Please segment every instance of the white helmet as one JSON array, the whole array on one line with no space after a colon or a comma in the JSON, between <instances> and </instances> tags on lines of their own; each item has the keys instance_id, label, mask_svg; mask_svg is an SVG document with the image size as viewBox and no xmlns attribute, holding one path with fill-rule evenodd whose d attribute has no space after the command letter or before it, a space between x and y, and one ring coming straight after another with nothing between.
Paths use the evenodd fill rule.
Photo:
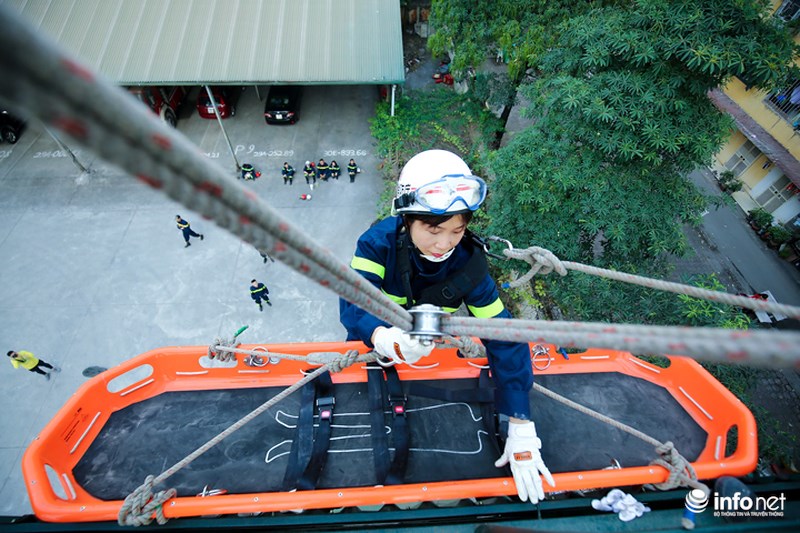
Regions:
<instances>
[{"instance_id":1,"label":"white helmet","mask_svg":"<svg viewBox=\"0 0 800 533\"><path fill-rule=\"evenodd\" d=\"M443 150L429 150L420 153L411 158L402 169L397 186L395 199L393 203L393 212L397 214L453 215L477 210L485 199L486 193L486 183L480 178L473 175L465 162L454 153Z\"/></svg>"}]
</instances>

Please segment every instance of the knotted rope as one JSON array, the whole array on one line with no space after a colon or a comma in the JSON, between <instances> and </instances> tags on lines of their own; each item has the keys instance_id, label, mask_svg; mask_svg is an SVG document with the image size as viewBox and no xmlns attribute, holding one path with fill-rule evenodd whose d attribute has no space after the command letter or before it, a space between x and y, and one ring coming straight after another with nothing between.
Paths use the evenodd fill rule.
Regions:
<instances>
[{"instance_id":1,"label":"knotted rope","mask_svg":"<svg viewBox=\"0 0 800 533\"><path fill-rule=\"evenodd\" d=\"M123 526L136 526L149 525L154 517L161 526L168 521L163 512L163 504L177 494L176 489L172 488L153 494L152 489L154 479L153 475L148 475L144 483L126 498L118 514L118 525Z\"/></svg>"},{"instance_id":2,"label":"knotted rope","mask_svg":"<svg viewBox=\"0 0 800 533\"><path fill-rule=\"evenodd\" d=\"M668 490L681 486L689 486L693 488L702 488L708 495L708 488L697 480L696 473L691 465L675 448L672 442L663 443L652 437L626 424L620 422L569 399L534 382L533 388L540 393L590 417L603 422L642 440L647 443L653 445L659 457L650 463L664 468L669 472L667 480L652 486L661 490Z\"/></svg>"},{"instance_id":3,"label":"knotted rope","mask_svg":"<svg viewBox=\"0 0 800 533\"><path fill-rule=\"evenodd\" d=\"M669 471L668 479L664 482L651 485L660 490L669 490L679 487L684 487L699 488L709 495L709 490L706 485L698 481L696 473L693 467L688 460L678 453L671 440L656 447L656 451L660 457L649 464L654 465L661 466Z\"/></svg>"},{"instance_id":4,"label":"knotted rope","mask_svg":"<svg viewBox=\"0 0 800 533\"><path fill-rule=\"evenodd\" d=\"M411 315L352 269L287 221L260 199L200 153L194 144L147 112L120 89L90 71L44 38L25 22L14 18L8 10L0 9L0 48L8 53L0 54L0 95L7 103L12 103L147 184L214 221L218 225L378 318L407 331L413 328ZM560 262L544 249L533 247L529 254L533 272L547 272L551 268L563 275L565 268L750 308L777 312L800 318L799 308L668 283L568 262ZM617 340L604 334L591 339L570 337L562 332L558 341L551 339L530 339L534 342L556 342L564 346L596 346L619 349ZM456 335L477 335L485 339L510 340L491 336L498 331L492 328L483 331L447 332ZM660 352L665 343L649 343L646 336L636 353ZM713 357L710 349L674 352L702 358ZM778 340L766 339L774 354L785 352ZM506 256L524 259L525 250L505 250ZM688 345L695 332L687 329L680 338ZM783 355L777 358L800 360L800 355L796 348L789 356ZM729 350L729 359L737 361L737 350ZM800 333L790 341L800 347Z\"/></svg>"},{"instance_id":5,"label":"knotted rope","mask_svg":"<svg viewBox=\"0 0 800 533\"><path fill-rule=\"evenodd\" d=\"M467 358L482 358L486 357L486 349L482 344L476 343L470 336L461 336L459 337L447 335L437 341L437 345L443 348L452 347L457 348L462 355Z\"/></svg>"},{"instance_id":6,"label":"knotted rope","mask_svg":"<svg viewBox=\"0 0 800 533\"><path fill-rule=\"evenodd\" d=\"M531 269L524 275L513 281L504 284L504 288L515 288L527 282L535 275L539 273L546 274L555 271L562 276L566 275L568 270L573 270L600 277L642 286L653 289L681 294L724 304L786 315L793 318L800 319L800 307L783 304L720 292L693 286L645 277L601 268L570 261L562 261L547 249L534 246L524 249L506 249L502 251L507 258L522 260L531 265Z\"/></svg>"},{"instance_id":7,"label":"knotted rope","mask_svg":"<svg viewBox=\"0 0 800 533\"><path fill-rule=\"evenodd\" d=\"M233 341L219 337L216 337L212 343L208 348L207 355L209 359L215 359L220 362L226 362L234 358L234 354L229 351L220 349L224 347L235 347L236 343Z\"/></svg>"}]
</instances>

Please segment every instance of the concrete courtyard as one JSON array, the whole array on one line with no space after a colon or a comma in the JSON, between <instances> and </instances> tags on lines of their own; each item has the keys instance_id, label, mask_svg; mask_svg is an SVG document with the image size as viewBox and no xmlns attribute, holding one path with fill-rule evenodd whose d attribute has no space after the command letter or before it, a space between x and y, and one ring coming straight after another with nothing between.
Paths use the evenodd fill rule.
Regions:
<instances>
[{"instance_id":1,"label":"concrete courtyard","mask_svg":"<svg viewBox=\"0 0 800 533\"><path fill-rule=\"evenodd\" d=\"M243 324L251 327L240 339L247 343L300 342L343 340L345 333L338 320L338 296L275 261L264 264L258 252L219 227L74 145L75 156L90 172L82 172L42 127L32 123L15 145L0 144L0 301L0 336L4 350L28 350L64 370L48 381L42 376L2 363L0 373L6 399L13 404L0 415L0 515L12 516L32 513L19 464L25 449L66 400L88 379L83 373L88 367L111 367L154 347L174 345L208 345L216 336L230 336ZM342 261L349 262L358 237L373 221L381 181L368 124L379 94L375 87L306 87L299 122L291 126L266 126L263 116L263 103L252 86L244 91L235 116L223 121L240 162L251 162L263 173L260 179L245 185ZM194 107L195 88L179 116L178 128L215 163L237 176L236 167L217 121L200 119ZM363 170L352 185L347 176L309 190L301 174L305 160L335 159L344 169L352 156ZM268 285L273 305L260 312L248 294L253 277ZM174 215L181 214L205 240L192 239L192 246L186 249ZM284 185L279 171L285 160L297 169L293 187ZM310 202L299 199L302 193L312 193Z\"/></svg>"}]
</instances>

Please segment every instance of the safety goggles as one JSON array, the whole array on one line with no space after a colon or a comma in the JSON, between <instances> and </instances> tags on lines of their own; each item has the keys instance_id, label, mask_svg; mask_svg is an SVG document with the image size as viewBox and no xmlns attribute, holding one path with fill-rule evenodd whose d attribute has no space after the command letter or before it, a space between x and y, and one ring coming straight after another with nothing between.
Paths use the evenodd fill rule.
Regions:
<instances>
[{"instance_id":1,"label":"safety goggles","mask_svg":"<svg viewBox=\"0 0 800 533\"><path fill-rule=\"evenodd\" d=\"M395 200L395 206L399 209L411 207L416 204L433 214L440 215L449 212L454 205L461 203L466 210L473 211L478 209L486 197L486 183L480 177L469 175L456 174L443 176L439 179L424 185L409 193L404 194Z\"/></svg>"}]
</instances>

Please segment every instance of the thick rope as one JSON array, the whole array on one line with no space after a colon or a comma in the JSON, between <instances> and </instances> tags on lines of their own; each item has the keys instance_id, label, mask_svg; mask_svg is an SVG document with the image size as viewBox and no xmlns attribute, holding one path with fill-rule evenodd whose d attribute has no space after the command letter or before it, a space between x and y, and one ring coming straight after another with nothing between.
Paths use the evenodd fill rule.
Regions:
<instances>
[{"instance_id":1,"label":"thick rope","mask_svg":"<svg viewBox=\"0 0 800 533\"><path fill-rule=\"evenodd\" d=\"M800 367L800 333L791 331L743 330L665 326L653 326L580 322L528 320L512 319L484 319L444 315L442 319L441 330L448 334L458 336L474 335L480 338L520 342L547 343L569 348L599 347L620 350L640 354L669 354L689 356L700 360L721 363L737 363L770 367Z\"/></svg>"},{"instance_id":2,"label":"thick rope","mask_svg":"<svg viewBox=\"0 0 800 533\"><path fill-rule=\"evenodd\" d=\"M660 457L649 464L661 466L669 471L668 479L664 482L651 485L660 490L669 490L680 487L700 488L708 495L710 491L706 485L698 481L697 474L690 462L678 453L672 442L669 441L655 448Z\"/></svg>"},{"instance_id":3,"label":"thick rope","mask_svg":"<svg viewBox=\"0 0 800 533\"><path fill-rule=\"evenodd\" d=\"M538 392L592 418L603 422L629 434L653 446L659 457L650 463L664 468L669 472L667 480L658 484L652 484L656 488L662 490L668 490L678 487L689 486L693 488L703 488L708 495L708 488L697 480L696 472L689 462L676 450L672 442L663 443L652 437L626 424L620 422L569 399L534 382L533 388Z\"/></svg>"},{"instance_id":4,"label":"thick rope","mask_svg":"<svg viewBox=\"0 0 800 533\"><path fill-rule=\"evenodd\" d=\"M149 525L154 517L161 526L168 521L163 512L163 504L170 499L175 497L177 493L176 489L172 488L153 494L152 489L154 477L149 474L143 484L125 499L118 515L118 525L123 526L136 526Z\"/></svg>"},{"instance_id":5,"label":"thick rope","mask_svg":"<svg viewBox=\"0 0 800 533\"><path fill-rule=\"evenodd\" d=\"M6 52L0 55L0 96L62 132L107 160L126 170L147 184L206 216L250 244L274 257L378 318L407 331L412 329L412 319L409 313L354 271L289 223L220 168L212 164L185 138L150 114L143 112L140 104L106 81L98 77L58 50L25 22L14 18L6 8L0 6L0 48ZM534 338L533 342L552 342L567 346L601 346L622 348L628 344L613 338L599 342L600 335L571 337L562 333L555 339ZM783 312L790 316L798 316L798 309L740 297L724 296L708 291L719 301L729 297L737 305ZM566 262L559 267L557 262L537 259L542 269L568 267L637 282L638 277ZM665 348L666 341L650 344L646 340L636 344L637 353L669 352L690 355L708 352ZM447 332L463 336L477 335L490 340L497 330L492 328L479 331ZM747 358L756 351L749 349L743 350L729 349L726 359ZM705 289L691 288L682 292L700 298ZM764 345L783 345L782 341L763 336ZM688 345L695 330L685 330L681 337ZM795 346L800 345L799 334L792 338ZM772 354L784 348L772 346ZM509 257L520 251L506 250ZM786 357L777 356L785 367Z\"/></svg>"},{"instance_id":6,"label":"thick rope","mask_svg":"<svg viewBox=\"0 0 800 533\"><path fill-rule=\"evenodd\" d=\"M481 344L477 343L468 336L456 337L447 335L437 342L437 345L442 348L455 347L464 356L467 358L482 358L486 357L486 348Z\"/></svg>"},{"instance_id":7,"label":"thick rope","mask_svg":"<svg viewBox=\"0 0 800 533\"><path fill-rule=\"evenodd\" d=\"M226 353L226 359L234 357L234 354L241 354L262 357L266 357L306 362L310 364L329 365L332 372L336 373L362 360L358 352L354 350L348 351L343 355L337 352L312 352L306 355L301 355L259 350L248 350L227 345L211 345L208 350Z\"/></svg>"},{"instance_id":8,"label":"thick rope","mask_svg":"<svg viewBox=\"0 0 800 533\"><path fill-rule=\"evenodd\" d=\"M348 362L352 364L356 362L373 362L376 358L374 351L363 355L354 350L340 357L341 361L332 361L314 370L292 385L288 387L249 413L156 477L148 476L144 484L137 489L125 499L118 517L119 525L140 525L139 522L149 523L154 507L160 512L164 522L159 519L159 523L165 523L166 519L160 509L163 501L156 506L152 505L141 505L149 500L148 496L152 493L152 487L163 482L220 442L263 413L320 375L328 371L335 372L342 369L342 362ZM157 494L172 494L167 499L175 496L174 488ZM232 350L229 346L225 349ZM261 356L265 352L259 352Z\"/></svg>"},{"instance_id":9,"label":"thick rope","mask_svg":"<svg viewBox=\"0 0 800 533\"><path fill-rule=\"evenodd\" d=\"M235 357L230 351L224 350L222 348L234 347L234 342L228 339L217 337L208 348L207 355L209 359L215 359L220 362L226 362Z\"/></svg>"},{"instance_id":10,"label":"thick rope","mask_svg":"<svg viewBox=\"0 0 800 533\"><path fill-rule=\"evenodd\" d=\"M122 90L85 68L4 7L0 7L0 50L0 97L19 107L156 189L207 217L254 247L267 253L377 317L405 330L412 329L412 320L410 314L327 250L291 224L217 165L213 164L186 138L143 109L140 103Z\"/></svg>"},{"instance_id":11,"label":"thick rope","mask_svg":"<svg viewBox=\"0 0 800 533\"><path fill-rule=\"evenodd\" d=\"M561 261L549 250L535 246L524 249L506 249L502 252L509 258L521 260L531 265L531 269L523 276L504 285L509 288L514 288L526 283L537 273L546 274L554 271L563 276L567 275L567 270L573 270L600 277L642 286L653 289L681 294L724 304L785 315L793 318L800 319L800 307L794 306L715 291L693 286L645 277L601 268L570 261Z\"/></svg>"}]
</instances>

